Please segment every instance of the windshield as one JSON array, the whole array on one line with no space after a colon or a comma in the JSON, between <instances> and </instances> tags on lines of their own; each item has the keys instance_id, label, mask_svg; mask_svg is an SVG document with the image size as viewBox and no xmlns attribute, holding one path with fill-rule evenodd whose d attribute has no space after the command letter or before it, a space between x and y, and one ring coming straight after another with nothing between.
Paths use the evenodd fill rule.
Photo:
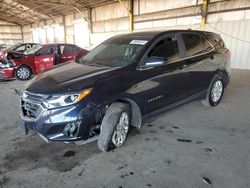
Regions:
<instances>
[{"instance_id":1,"label":"windshield","mask_svg":"<svg viewBox=\"0 0 250 188\"><path fill-rule=\"evenodd\" d=\"M32 54L33 54L43 47L42 45L36 45L32 47L32 48L27 50L25 54L31 55Z\"/></svg>"},{"instance_id":2,"label":"windshield","mask_svg":"<svg viewBox=\"0 0 250 188\"><path fill-rule=\"evenodd\" d=\"M85 56L77 60L77 62L83 64L93 66L98 66L117 67L122 67L127 65L132 61L147 42L148 40L144 38L145 39L138 39L134 37L119 37L117 38L112 38L104 42L95 48L91 51Z\"/></svg>"},{"instance_id":3,"label":"windshield","mask_svg":"<svg viewBox=\"0 0 250 188\"><path fill-rule=\"evenodd\" d=\"M8 48L6 49L9 51L13 51L21 45L22 44L18 44L11 46Z\"/></svg>"}]
</instances>

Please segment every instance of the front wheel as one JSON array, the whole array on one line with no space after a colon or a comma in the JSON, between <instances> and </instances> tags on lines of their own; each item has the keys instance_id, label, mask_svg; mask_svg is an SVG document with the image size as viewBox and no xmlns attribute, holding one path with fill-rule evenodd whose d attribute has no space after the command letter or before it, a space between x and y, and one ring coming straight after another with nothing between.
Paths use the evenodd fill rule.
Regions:
<instances>
[{"instance_id":1,"label":"front wheel","mask_svg":"<svg viewBox=\"0 0 250 188\"><path fill-rule=\"evenodd\" d=\"M118 147L122 146L125 141L126 140L130 125L131 110L128 104L119 102L114 102L116 103L111 104L106 113L102 122L100 136L99 134L98 145L99 149L105 152L109 151L112 147Z\"/></svg>"},{"instance_id":2,"label":"front wheel","mask_svg":"<svg viewBox=\"0 0 250 188\"><path fill-rule=\"evenodd\" d=\"M31 78L32 72L30 68L26 66L21 66L17 68L15 72L15 77L19 80L23 81L25 80L29 80Z\"/></svg>"},{"instance_id":3,"label":"front wheel","mask_svg":"<svg viewBox=\"0 0 250 188\"><path fill-rule=\"evenodd\" d=\"M203 102L203 104L208 104L212 106L215 106L219 104L222 98L224 91L224 84L222 80L223 79L221 79L217 77L212 81L211 87L210 85L208 92L207 97Z\"/></svg>"}]
</instances>

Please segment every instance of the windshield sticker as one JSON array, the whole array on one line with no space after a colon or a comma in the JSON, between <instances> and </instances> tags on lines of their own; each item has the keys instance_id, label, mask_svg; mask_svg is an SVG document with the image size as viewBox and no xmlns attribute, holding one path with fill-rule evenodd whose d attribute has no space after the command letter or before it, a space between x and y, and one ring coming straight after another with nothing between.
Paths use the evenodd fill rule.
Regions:
<instances>
[{"instance_id":1,"label":"windshield sticker","mask_svg":"<svg viewBox=\"0 0 250 188\"><path fill-rule=\"evenodd\" d=\"M129 43L132 44L140 45L144 45L149 41L144 40L133 40Z\"/></svg>"}]
</instances>

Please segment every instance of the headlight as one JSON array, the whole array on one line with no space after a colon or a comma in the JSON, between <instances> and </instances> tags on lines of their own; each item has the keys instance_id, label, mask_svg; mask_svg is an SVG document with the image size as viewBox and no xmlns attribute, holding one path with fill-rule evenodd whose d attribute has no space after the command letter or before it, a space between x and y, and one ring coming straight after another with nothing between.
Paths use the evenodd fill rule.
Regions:
<instances>
[{"instance_id":1,"label":"headlight","mask_svg":"<svg viewBox=\"0 0 250 188\"><path fill-rule=\"evenodd\" d=\"M76 103L80 101L86 97L91 93L92 89L89 89L85 90L79 94L75 94L61 95L57 95L49 97L43 104L49 109L61 107L68 106Z\"/></svg>"},{"instance_id":2,"label":"headlight","mask_svg":"<svg viewBox=\"0 0 250 188\"><path fill-rule=\"evenodd\" d=\"M9 64L0 63L0 68L10 68L12 66Z\"/></svg>"},{"instance_id":3,"label":"headlight","mask_svg":"<svg viewBox=\"0 0 250 188\"><path fill-rule=\"evenodd\" d=\"M13 64L9 61L2 61L4 62L0 62L0 68L8 68L13 67Z\"/></svg>"}]
</instances>

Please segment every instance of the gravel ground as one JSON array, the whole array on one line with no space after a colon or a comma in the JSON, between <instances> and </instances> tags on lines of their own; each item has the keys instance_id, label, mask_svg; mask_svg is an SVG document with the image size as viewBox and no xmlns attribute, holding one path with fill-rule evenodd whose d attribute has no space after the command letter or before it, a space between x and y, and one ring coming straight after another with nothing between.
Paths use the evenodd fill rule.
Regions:
<instances>
[{"instance_id":1,"label":"gravel ground","mask_svg":"<svg viewBox=\"0 0 250 188\"><path fill-rule=\"evenodd\" d=\"M75 187L93 188L98 187L115 188L156 187L183 188L206 187L249 188L250 184L250 100L250 71L233 70L232 80L225 93L221 104L215 108L203 106L199 101L189 104L162 116L139 129L132 129L124 146L109 153L103 153L98 150L96 142L80 146L61 143L46 143L35 134L22 135L17 126L19 107L18 97L13 89L22 89L26 83L17 81L0 82L0 187Z\"/></svg>"}]
</instances>

